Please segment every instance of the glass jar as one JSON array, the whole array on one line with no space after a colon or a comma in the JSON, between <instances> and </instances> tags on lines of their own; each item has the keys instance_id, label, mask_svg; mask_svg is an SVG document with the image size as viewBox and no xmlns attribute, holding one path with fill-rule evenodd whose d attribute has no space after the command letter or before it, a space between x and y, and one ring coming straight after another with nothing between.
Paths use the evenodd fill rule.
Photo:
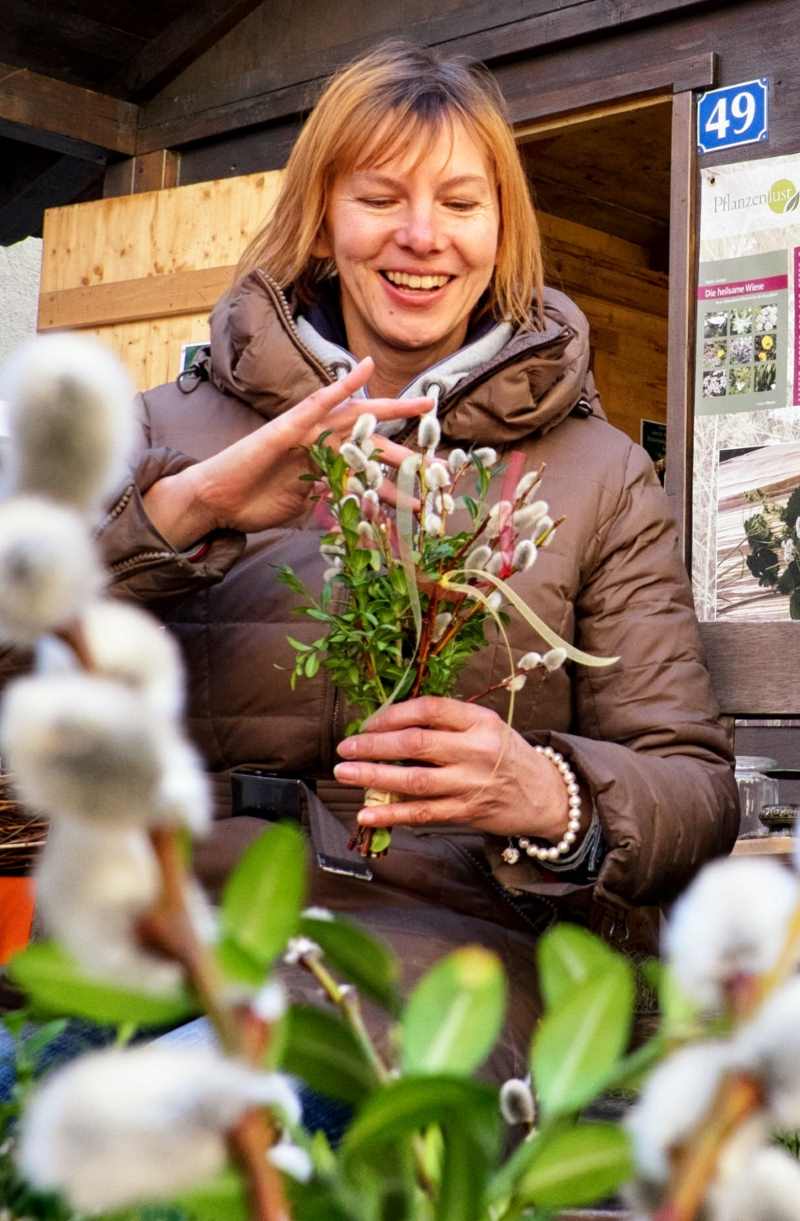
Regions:
<instances>
[{"instance_id":1,"label":"glass jar","mask_svg":"<svg viewBox=\"0 0 800 1221\"><path fill-rule=\"evenodd\" d=\"M772 758L755 756L738 756L735 760L735 777L739 793L741 814L739 832L740 837L764 836L768 833L767 829L760 821L761 810L764 806L777 804L779 800L779 792L778 781L764 774L766 771L778 768L778 762Z\"/></svg>"}]
</instances>

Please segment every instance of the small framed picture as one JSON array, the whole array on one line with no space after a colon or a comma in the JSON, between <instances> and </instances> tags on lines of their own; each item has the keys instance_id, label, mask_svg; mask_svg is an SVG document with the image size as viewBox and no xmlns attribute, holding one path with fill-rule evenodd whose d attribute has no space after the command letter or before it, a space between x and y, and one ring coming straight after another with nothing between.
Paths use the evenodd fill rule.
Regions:
<instances>
[{"instance_id":1,"label":"small framed picture","mask_svg":"<svg viewBox=\"0 0 800 1221\"><path fill-rule=\"evenodd\" d=\"M663 486L665 478L666 450L666 424L659 421L642 419L640 423L640 443L651 458L660 481Z\"/></svg>"},{"instance_id":2,"label":"small framed picture","mask_svg":"<svg viewBox=\"0 0 800 1221\"><path fill-rule=\"evenodd\" d=\"M208 347L208 341L187 343L181 345L181 349L180 372L184 372L189 369L192 365L198 352L202 349Z\"/></svg>"}]
</instances>

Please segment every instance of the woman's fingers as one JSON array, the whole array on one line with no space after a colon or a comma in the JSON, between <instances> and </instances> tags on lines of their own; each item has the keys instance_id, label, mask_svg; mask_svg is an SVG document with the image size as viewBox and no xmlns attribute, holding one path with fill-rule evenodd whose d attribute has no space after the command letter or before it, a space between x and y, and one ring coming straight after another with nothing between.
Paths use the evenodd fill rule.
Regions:
<instances>
[{"instance_id":1,"label":"woman's fingers","mask_svg":"<svg viewBox=\"0 0 800 1221\"><path fill-rule=\"evenodd\" d=\"M374 415L379 421L390 420L400 420L417 417L431 410L433 403L432 399L424 397L405 399L381 398L376 399L360 398L349 402L341 401L331 409L328 417L323 422L335 430L338 435L343 436L349 433L359 416L368 413ZM377 434L374 438L377 449L382 439Z\"/></svg>"},{"instance_id":2,"label":"woman's fingers","mask_svg":"<svg viewBox=\"0 0 800 1221\"><path fill-rule=\"evenodd\" d=\"M434 696L423 696L393 704L365 721L362 729L374 733L406 729L412 727L423 727L448 731L462 732L468 730L487 717L496 719L496 714L488 709L456 699Z\"/></svg>"},{"instance_id":3,"label":"woman's fingers","mask_svg":"<svg viewBox=\"0 0 800 1221\"><path fill-rule=\"evenodd\" d=\"M358 813L358 823L362 826L387 827L400 826L419 826L433 824L457 823L466 821L464 801L457 799L440 798L429 801L410 801L382 806L366 806Z\"/></svg>"},{"instance_id":4,"label":"woman's fingers","mask_svg":"<svg viewBox=\"0 0 800 1221\"><path fill-rule=\"evenodd\" d=\"M438 767L406 767L388 764L367 762L350 762L337 765L334 771L337 781L357 787L372 788L416 798L440 798L454 795L457 779L457 769Z\"/></svg>"},{"instance_id":5,"label":"woman's fingers","mask_svg":"<svg viewBox=\"0 0 800 1221\"><path fill-rule=\"evenodd\" d=\"M290 422L304 432L322 423L335 409L347 404L352 395L366 384L374 368L374 363L371 358L367 357L342 379L323 387L309 395L280 417L285 423ZM355 409L353 420L366 408ZM365 404L370 400L362 399L358 403Z\"/></svg>"},{"instance_id":6,"label":"woman's fingers","mask_svg":"<svg viewBox=\"0 0 800 1221\"><path fill-rule=\"evenodd\" d=\"M383 761L416 760L443 765L460 762L470 757L471 748L464 740L463 734L434 731L416 726L393 732L371 733L360 733L344 739L338 746L338 752L344 760L372 760Z\"/></svg>"}]
</instances>

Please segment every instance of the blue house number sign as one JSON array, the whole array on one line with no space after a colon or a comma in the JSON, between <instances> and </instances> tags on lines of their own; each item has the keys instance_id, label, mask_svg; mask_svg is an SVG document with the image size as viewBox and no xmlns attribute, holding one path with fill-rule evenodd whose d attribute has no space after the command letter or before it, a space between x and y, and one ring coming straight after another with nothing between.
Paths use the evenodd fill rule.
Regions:
<instances>
[{"instance_id":1,"label":"blue house number sign","mask_svg":"<svg viewBox=\"0 0 800 1221\"><path fill-rule=\"evenodd\" d=\"M768 78L763 78L707 92L701 95L698 102L698 149L702 154L739 145L763 141L768 138Z\"/></svg>"}]
</instances>

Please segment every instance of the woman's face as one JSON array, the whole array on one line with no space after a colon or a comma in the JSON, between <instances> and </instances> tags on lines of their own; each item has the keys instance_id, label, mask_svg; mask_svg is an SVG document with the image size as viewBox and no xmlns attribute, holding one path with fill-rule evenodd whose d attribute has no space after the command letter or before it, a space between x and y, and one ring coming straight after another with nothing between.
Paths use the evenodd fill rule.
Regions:
<instances>
[{"instance_id":1,"label":"woman's face","mask_svg":"<svg viewBox=\"0 0 800 1221\"><path fill-rule=\"evenodd\" d=\"M429 351L438 359L458 349L464 341L470 314L492 278L497 253L499 216L496 186L482 150L459 121L426 139L422 138L392 160L374 168L364 167L341 176L334 181L327 217L324 256L333 258L339 272L344 320L351 348L377 358L394 352Z\"/></svg>"}]
</instances>

